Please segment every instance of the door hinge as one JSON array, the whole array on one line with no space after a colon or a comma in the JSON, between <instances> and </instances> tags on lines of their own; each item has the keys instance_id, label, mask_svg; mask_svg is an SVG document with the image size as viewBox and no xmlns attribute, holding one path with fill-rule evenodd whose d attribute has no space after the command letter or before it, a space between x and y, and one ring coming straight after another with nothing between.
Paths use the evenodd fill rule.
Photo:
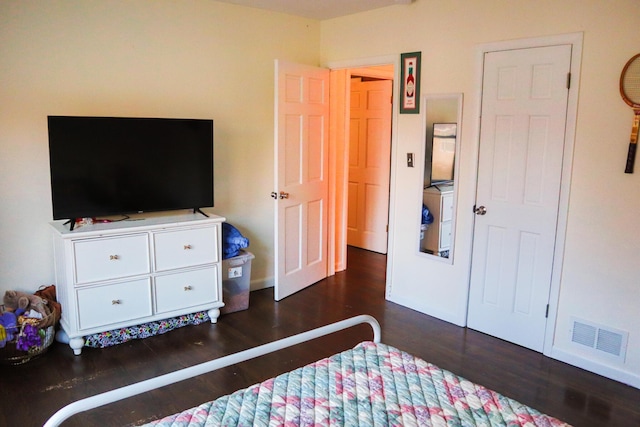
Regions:
<instances>
[{"instance_id":1,"label":"door hinge","mask_svg":"<svg viewBox=\"0 0 640 427\"><path fill-rule=\"evenodd\" d=\"M571 72L570 72L568 73L567 74L567 79L566 86L569 91L571 84Z\"/></svg>"},{"instance_id":2,"label":"door hinge","mask_svg":"<svg viewBox=\"0 0 640 427\"><path fill-rule=\"evenodd\" d=\"M549 309L550 307L548 303L546 306L546 309L545 318L548 318L549 314Z\"/></svg>"}]
</instances>

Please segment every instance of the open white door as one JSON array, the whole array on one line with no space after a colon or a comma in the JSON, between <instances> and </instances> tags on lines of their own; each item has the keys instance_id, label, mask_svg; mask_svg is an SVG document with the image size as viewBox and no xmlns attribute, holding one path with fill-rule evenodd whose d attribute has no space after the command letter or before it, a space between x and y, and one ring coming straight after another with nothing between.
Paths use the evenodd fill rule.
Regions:
<instances>
[{"instance_id":1,"label":"open white door","mask_svg":"<svg viewBox=\"0 0 640 427\"><path fill-rule=\"evenodd\" d=\"M329 70L298 64L276 61L275 70L275 190L276 205L275 212L275 299L280 300L326 277L327 273L328 164L329 84Z\"/></svg>"},{"instance_id":2,"label":"open white door","mask_svg":"<svg viewBox=\"0 0 640 427\"><path fill-rule=\"evenodd\" d=\"M485 53L480 144L475 220L468 320L469 327L537 351L543 350L556 240L567 117L568 92L567 79L571 64L571 44Z\"/></svg>"}]
</instances>

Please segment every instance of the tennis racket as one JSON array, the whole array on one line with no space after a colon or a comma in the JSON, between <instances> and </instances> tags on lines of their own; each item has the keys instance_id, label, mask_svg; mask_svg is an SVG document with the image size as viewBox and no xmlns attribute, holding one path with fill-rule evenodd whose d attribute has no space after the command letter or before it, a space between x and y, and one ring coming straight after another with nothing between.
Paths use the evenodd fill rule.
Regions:
<instances>
[{"instance_id":1,"label":"tennis racket","mask_svg":"<svg viewBox=\"0 0 640 427\"><path fill-rule=\"evenodd\" d=\"M631 134L627 160L625 169L625 173L633 173L638 137L638 132L640 120L640 54L637 54L628 61L622 71L620 81L620 92L623 99L627 104L633 108L634 112L634 119Z\"/></svg>"}]
</instances>

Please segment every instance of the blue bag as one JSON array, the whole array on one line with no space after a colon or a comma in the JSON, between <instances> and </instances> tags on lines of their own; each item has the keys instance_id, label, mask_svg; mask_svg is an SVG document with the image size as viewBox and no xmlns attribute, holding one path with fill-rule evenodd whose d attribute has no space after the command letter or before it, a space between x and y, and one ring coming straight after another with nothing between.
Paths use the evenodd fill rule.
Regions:
<instances>
[{"instance_id":1,"label":"blue bag","mask_svg":"<svg viewBox=\"0 0 640 427\"><path fill-rule=\"evenodd\" d=\"M422 209L422 224L429 224L433 223L434 219L433 215L432 215L427 206L423 204Z\"/></svg>"},{"instance_id":2,"label":"blue bag","mask_svg":"<svg viewBox=\"0 0 640 427\"><path fill-rule=\"evenodd\" d=\"M222 223L222 239L223 259L230 258L239 255L240 250L249 247L249 240L241 234L239 230L232 225L226 222Z\"/></svg>"}]
</instances>

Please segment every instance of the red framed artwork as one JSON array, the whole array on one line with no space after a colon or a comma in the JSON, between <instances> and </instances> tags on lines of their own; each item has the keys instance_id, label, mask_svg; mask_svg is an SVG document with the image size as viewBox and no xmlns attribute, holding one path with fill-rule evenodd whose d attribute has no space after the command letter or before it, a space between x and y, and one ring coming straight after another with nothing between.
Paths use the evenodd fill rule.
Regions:
<instances>
[{"instance_id":1,"label":"red framed artwork","mask_svg":"<svg viewBox=\"0 0 640 427\"><path fill-rule=\"evenodd\" d=\"M420 100L420 78L421 56L421 52L413 52L401 54L401 92L400 113L405 114L419 114Z\"/></svg>"}]
</instances>

